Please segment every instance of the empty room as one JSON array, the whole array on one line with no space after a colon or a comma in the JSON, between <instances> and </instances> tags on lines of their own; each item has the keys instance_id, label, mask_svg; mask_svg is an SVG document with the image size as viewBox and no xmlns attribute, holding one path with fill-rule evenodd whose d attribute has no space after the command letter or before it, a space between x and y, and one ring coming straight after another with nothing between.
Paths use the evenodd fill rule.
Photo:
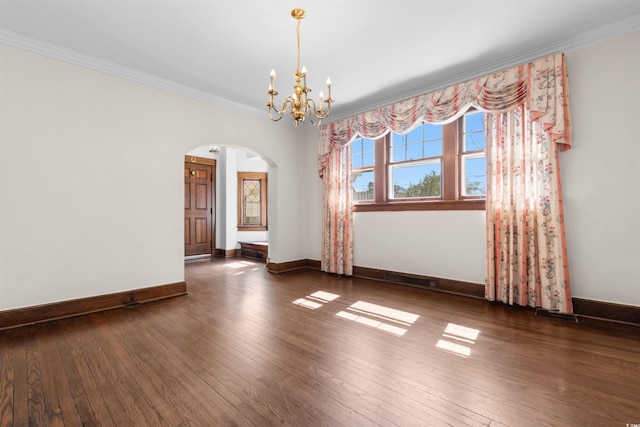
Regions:
<instances>
[{"instance_id":1,"label":"empty room","mask_svg":"<svg viewBox=\"0 0 640 427\"><path fill-rule=\"evenodd\" d=\"M578 426L640 426L640 166L640 3L636 0L352 0L301 1L189 0L0 0L0 425L5 426Z\"/></svg>"}]
</instances>

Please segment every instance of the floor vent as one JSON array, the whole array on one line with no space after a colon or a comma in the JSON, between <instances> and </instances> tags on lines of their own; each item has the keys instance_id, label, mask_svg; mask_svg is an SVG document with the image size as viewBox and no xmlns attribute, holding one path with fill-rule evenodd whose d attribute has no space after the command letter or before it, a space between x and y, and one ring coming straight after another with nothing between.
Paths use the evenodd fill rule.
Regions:
<instances>
[{"instance_id":1,"label":"floor vent","mask_svg":"<svg viewBox=\"0 0 640 427\"><path fill-rule=\"evenodd\" d=\"M578 319L575 314L565 313L561 313L555 310L548 310L540 308L536 308L535 312L536 316L549 317L572 321L577 323Z\"/></svg>"},{"instance_id":2,"label":"floor vent","mask_svg":"<svg viewBox=\"0 0 640 427\"><path fill-rule=\"evenodd\" d=\"M384 280L388 282L393 283L407 285L424 288L435 290L439 290L439 284L438 280L433 278L422 276L414 275L403 273L384 272Z\"/></svg>"}]
</instances>

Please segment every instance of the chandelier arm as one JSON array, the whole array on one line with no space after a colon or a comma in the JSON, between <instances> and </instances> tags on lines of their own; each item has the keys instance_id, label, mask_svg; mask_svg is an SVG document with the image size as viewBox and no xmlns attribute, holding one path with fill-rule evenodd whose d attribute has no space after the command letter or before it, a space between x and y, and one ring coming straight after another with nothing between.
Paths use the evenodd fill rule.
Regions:
<instances>
[{"instance_id":1,"label":"chandelier arm","mask_svg":"<svg viewBox=\"0 0 640 427\"><path fill-rule=\"evenodd\" d=\"M328 116L330 112L331 100L325 100L324 102L328 104L328 109L323 111L322 107L322 103L320 103L320 108L318 109L314 100L310 99L308 102L310 106L312 109L313 116L314 116L320 120L324 119Z\"/></svg>"},{"instance_id":2,"label":"chandelier arm","mask_svg":"<svg viewBox=\"0 0 640 427\"><path fill-rule=\"evenodd\" d=\"M292 96L288 96L285 100L280 110L275 107L272 100L267 104L270 119L273 121L278 121L282 119L288 106L290 110L294 110L295 101ZM273 116L274 112L278 115L275 119Z\"/></svg>"},{"instance_id":3,"label":"chandelier arm","mask_svg":"<svg viewBox=\"0 0 640 427\"><path fill-rule=\"evenodd\" d=\"M306 103L313 113L315 114L318 112L316 104L314 99L313 98L309 98ZM322 111L321 109L320 111Z\"/></svg>"},{"instance_id":4,"label":"chandelier arm","mask_svg":"<svg viewBox=\"0 0 640 427\"><path fill-rule=\"evenodd\" d=\"M269 118L273 121L277 121L281 120L284 116L284 114L280 114L279 117L274 118L272 114L272 109L270 109L269 112ZM277 113L278 111L274 109Z\"/></svg>"}]
</instances>

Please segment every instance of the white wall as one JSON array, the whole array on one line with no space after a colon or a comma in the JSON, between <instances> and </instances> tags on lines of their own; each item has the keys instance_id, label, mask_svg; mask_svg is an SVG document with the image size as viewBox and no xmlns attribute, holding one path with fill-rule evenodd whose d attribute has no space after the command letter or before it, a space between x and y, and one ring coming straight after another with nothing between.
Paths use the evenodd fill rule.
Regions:
<instances>
[{"instance_id":1,"label":"white wall","mask_svg":"<svg viewBox=\"0 0 640 427\"><path fill-rule=\"evenodd\" d=\"M305 258L315 260L320 260L321 254L322 211L323 191L323 183L318 174L318 166L317 159L319 134L317 128L311 128L302 135L298 143L299 173L302 192L300 198L301 202L298 214L304 227L306 232L301 235L305 246Z\"/></svg>"},{"instance_id":2,"label":"white wall","mask_svg":"<svg viewBox=\"0 0 640 427\"><path fill-rule=\"evenodd\" d=\"M296 211L298 190L295 131L290 127L251 117L122 79L10 47L0 46L0 310L103 294L184 280L183 249L183 155L194 147L213 144L219 139L230 145L243 146L261 154L271 164L270 185L270 255L274 263L300 259L303 249L298 237L300 233Z\"/></svg>"},{"instance_id":3,"label":"white wall","mask_svg":"<svg viewBox=\"0 0 640 427\"><path fill-rule=\"evenodd\" d=\"M560 155L572 291L576 297L640 306L640 170L640 31L566 53L570 85L573 123L573 148Z\"/></svg>"},{"instance_id":4,"label":"white wall","mask_svg":"<svg viewBox=\"0 0 640 427\"><path fill-rule=\"evenodd\" d=\"M485 261L485 211L408 211L406 212L366 212L354 214L354 245L358 245L354 255L354 264L360 266L480 283L484 283L486 266Z\"/></svg>"},{"instance_id":5,"label":"white wall","mask_svg":"<svg viewBox=\"0 0 640 427\"><path fill-rule=\"evenodd\" d=\"M566 53L571 94L574 147L560 156L572 291L575 297L640 306L640 157L640 31ZM484 211L456 212L366 212L354 214L355 265L481 283L485 281L485 226ZM307 258L320 259L322 185L316 171L317 153L317 133L307 136L308 141L316 137L316 145L306 144L302 156L306 180L308 213L304 218L311 225L305 241Z\"/></svg>"}]
</instances>

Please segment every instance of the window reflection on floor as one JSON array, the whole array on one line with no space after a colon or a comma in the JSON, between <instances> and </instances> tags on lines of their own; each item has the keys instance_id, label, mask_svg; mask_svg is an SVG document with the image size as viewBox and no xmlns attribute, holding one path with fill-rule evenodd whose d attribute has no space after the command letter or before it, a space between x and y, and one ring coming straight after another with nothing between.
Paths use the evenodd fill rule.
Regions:
<instances>
[{"instance_id":1,"label":"window reflection on floor","mask_svg":"<svg viewBox=\"0 0 640 427\"><path fill-rule=\"evenodd\" d=\"M226 267L232 269L241 270L237 272L236 271L235 275L239 275L243 274L247 271L255 271L260 270L256 263L247 261L238 261L236 262L231 262L223 265Z\"/></svg>"},{"instance_id":2,"label":"window reflection on floor","mask_svg":"<svg viewBox=\"0 0 640 427\"><path fill-rule=\"evenodd\" d=\"M436 345L439 348L463 357L467 357L471 356L471 345L475 344L476 341L480 332L479 330L451 323L449 323L441 336L446 339L440 339Z\"/></svg>"},{"instance_id":3,"label":"window reflection on floor","mask_svg":"<svg viewBox=\"0 0 640 427\"><path fill-rule=\"evenodd\" d=\"M228 268L237 269L246 268L246 267L255 265L255 263L247 261L236 261L238 262L233 262L225 264L223 265Z\"/></svg>"},{"instance_id":4,"label":"window reflection on floor","mask_svg":"<svg viewBox=\"0 0 640 427\"><path fill-rule=\"evenodd\" d=\"M419 317L419 315L396 309L363 301L358 301L350 306L345 310L340 311L335 315L340 318L349 320L398 336L403 336L407 331L407 327L411 326ZM338 299L340 295L320 290L303 297L296 299L292 303L308 309L315 310L320 308Z\"/></svg>"},{"instance_id":5,"label":"window reflection on floor","mask_svg":"<svg viewBox=\"0 0 640 427\"><path fill-rule=\"evenodd\" d=\"M415 314L391 308L362 301L358 301L350 306L349 310L362 313L368 315L403 324L408 326L414 323L419 317L417 314Z\"/></svg>"},{"instance_id":6,"label":"window reflection on floor","mask_svg":"<svg viewBox=\"0 0 640 427\"><path fill-rule=\"evenodd\" d=\"M325 304L335 300L341 296L339 295L324 291L317 291L304 298L300 298L292 302L300 306L314 310L321 307Z\"/></svg>"},{"instance_id":7,"label":"window reflection on floor","mask_svg":"<svg viewBox=\"0 0 640 427\"><path fill-rule=\"evenodd\" d=\"M397 336L403 336L407 331L407 329L399 327L376 320L363 316L357 315L353 313L341 311L336 314L336 316L362 324L390 333Z\"/></svg>"},{"instance_id":8,"label":"window reflection on floor","mask_svg":"<svg viewBox=\"0 0 640 427\"><path fill-rule=\"evenodd\" d=\"M412 313L362 301L358 301L346 309L349 311L339 311L336 316L363 324L397 336L403 336L407 331L407 327L411 326L419 317L419 315Z\"/></svg>"}]
</instances>

